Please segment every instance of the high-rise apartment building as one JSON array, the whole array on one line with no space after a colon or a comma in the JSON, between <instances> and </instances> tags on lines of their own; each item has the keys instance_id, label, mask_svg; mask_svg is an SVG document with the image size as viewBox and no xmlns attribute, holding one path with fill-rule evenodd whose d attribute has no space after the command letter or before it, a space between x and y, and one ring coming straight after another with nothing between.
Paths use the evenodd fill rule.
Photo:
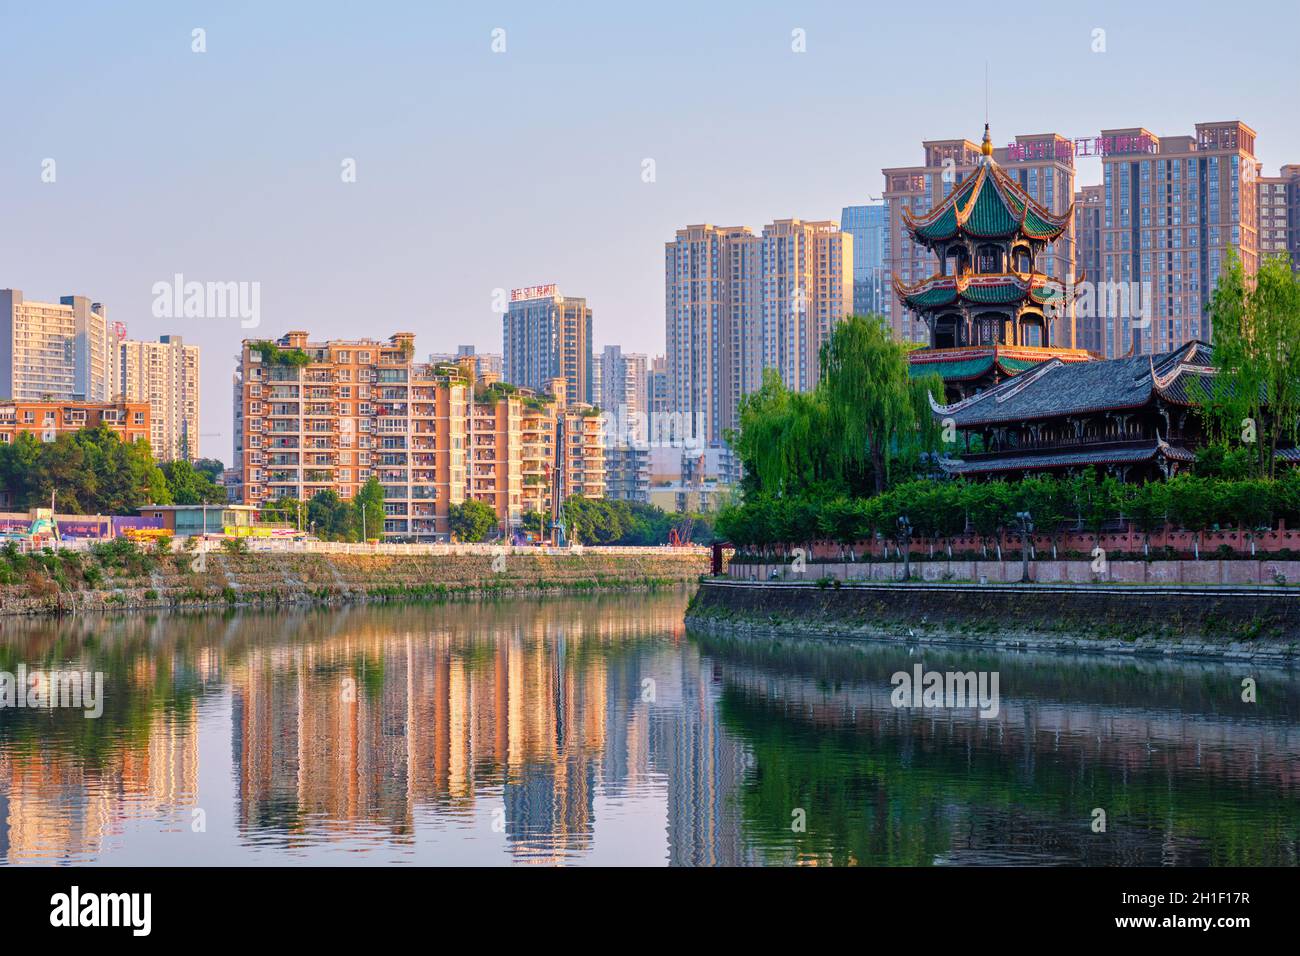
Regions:
<instances>
[{"instance_id":1,"label":"high-rise apartment building","mask_svg":"<svg viewBox=\"0 0 1300 956\"><path fill-rule=\"evenodd\" d=\"M1288 212L1289 248L1294 268L1300 271L1300 164L1289 164L1281 168L1282 177L1288 181Z\"/></svg>"},{"instance_id":2,"label":"high-rise apartment building","mask_svg":"<svg viewBox=\"0 0 1300 956\"><path fill-rule=\"evenodd\" d=\"M566 399L571 402L591 402L591 376L592 312L584 298L562 296L554 284L512 290L507 311L503 318L503 377L506 382L538 392L544 391L555 377L564 378L566 385Z\"/></svg>"},{"instance_id":3,"label":"high-rise apartment building","mask_svg":"<svg viewBox=\"0 0 1300 956\"><path fill-rule=\"evenodd\" d=\"M887 287L897 280L908 286L939 271L937 256L912 240L903 213L906 209L914 218L923 217L978 168L982 147L966 139L923 141L924 165L883 169L887 225L882 249L883 279ZM1024 191L1050 213L1061 215L1068 211L1075 191L1074 142L1054 133L1017 136L1010 146L993 150L993 158ZM1058 239L1048 245L1036 263L1041 272L1068 280L1075 272L1075 234L1071 227ZM890 293L884 296L883 311L896 337L905 341L928 342L928 329ZM1057 324L1063 347L1076 347L1073 311Z\"/></svg>"},{"instance_id":4,"label":"high-rise apartment building","mask_svg":"<svg viewBox=\"0 0 1300 956\"><path fill-rule=\"evenodd\" d=\"M1223 268L1230 248L1236 251L1248 275L1258 269L1259 247L1254 130L1239 121L1196 124L1194 135L1159 137L1142 127L1102 130L1104 206L1101 280L1128 288L1130 300L1138 296L1141 307L1101 318L1104 356L1167 352L1192 339L1212 340L1207 304Z\"/></svg>"},{"instance_id":5,"label":"high-rise apartment building","mask_svg":"<svg viewBox=\"0 0 1300 956\"><path fill-rule=\"evenodd\" d=\"M674 240L665 244L665 307L668 384L671 410L686 415L693 438L700 428L705 436L720 436L725 429L734 427L737 397L757 387L762 365L760 316L762 287L758 272L759 239L748 227L700 224L678 229Z\"/></svg>"},{"instance_id":6,"label":"high-rise apartment building","mask_svg":"<svg viewBox=\"0 0 1300 956\"><path fill-rule=\"evenodd\" d=\"M623 354L620 346L610 345L594 357L594 368L593 383L599 380L599 390L593 385L593 404L608 412L616 412L621 408L642 413L648 411L648 364L646 355L638 353Z\"/></svg>"},{"instance_id":7,"label":"high-rise apartment building","mask_svg":"<svg viewBox=\"0 0 1300 956\"><path fill-rule=\"evenodd\" d=\"M549 394L501 384L492 374L474 380L475 357L466 355L457 363L416 363L412 333L397 333L384 342L369 339L310 342L307 333L294 331L273 342L246 339L236 380L236 458L242 501L255 505L287 496L306 501L328 489L349 500L373 476L384 489L385 527L367 531L395 540L439 540L448 537L450 509L470 498L485 502L495 509L502 533L516 529L528 511L550 511L570 495L604 496L604 474L601 421L588 403L566 403L567 382L559 377L547 383Z\"/></svg>"},{"instance_id":8,"label":"high-rise apartment building","mask_svg":"<svg viewBox=\"0 0 1300 956\"><path fill-rule=\"evenodd\" d=\"M726 430L736 427L739 399L760 387L763 369L776 368L789 388L809 389L817 382L819 349L834 324L852 311L852 238L832 222L791 219L770 222L758 236L744 226L693 225L679 230L665 249L665 305L669 409L683 416L689 436L700 441L722 441Z\"/></svg>"},{"instance_id":9,"label":"high-rise apartment building","mask_svg":"<svg viewBox=\"0 0 1300 956\"><path fill-rule=\"evenodd\" d=\"M26 300L20 290L0 288L0 397L29 400L81 399L96 402L111 399L110 362L106 312L102 305L82 296L63 296L57 304Z\"/></svg>"},{"instance_id":10,"label":"high-rise apartment building","mask_svg":"<svg viewBox=\"0 0 1300 956\"><path fill-rule=\"evenodd\" d=\"M467 406L470 384L459 366L415 363L413 334L396 333L385 342L368 339L309 342L307 332L292 331L274 342L244 340L236 386L238 393L236 460L241 464L243 502L254 505L288 496L307 501L320 491L333 490L348 500L374 475L384 489L385 528L367 530L367 534L428 541L448 534L449 507L466 499Z\"/></svg>"},{"instance_id":11,"label":"high-rise apartment building","mask_svg":"<svg viewBox=\"0 0 1300 956\"><path fill-rule=\"evenodd\" d=\"M650 449L646 446L629 443L624 443L616 446L607 446L605 450L605 497L614 500L648 503L649 499L651 468Z\"/></svg>"},{"instance_id":12,"label":"high-rise apartment building","mask_svg":"<svg viewBox=\"0 0 1300 956\"><path fill-rule=\"evenodd\" d=\"M1297 243L1297 217L1300 212L1300 163L1282 166L1278 177L1260 177L1257 184L1257 203L1260 251L1261 260L1281 254L1289 255L1294 268L1300 269L1300 247Z\"/></svg>"},{"instance_id":13,"label":"high-rise apartment building","mask_svg":"<svg viewBox=\"0 0 1300 956\"><path fill-rule=\"evenodd\" d=\"M199 458L199 409L200 379L198 346L185 344L180 336L162 335L157 342L125 340L118 345L121 386L118 391L128 402L149 402L151 427L150 443L157 461Z\"/></svg>"},{"instance_id":14,"label":"high-rise apartment building","mask_svg":"<svg viewBox=\"0 0 1300 956\"><path fill-rule=\"evenodd\" d=\"M1097 282L1102 273L1101 256L1102 224L1104 220L1104 193L1101 185L1085 186L1075 194L1074 224L1076 237L1075 279L1087 282ZM1076 347L1100 354L1103 350L1103 328L1096 309L1090 309L1076 318Z\"/></svg>"},{"instance_id":15,"label":"high-rise apartment building","mask_svg":"<svg viewBox=\"0 0 1300 956\"><path fill-rule=\"evenodd\" d=\"M496 511L501 531L506 534L520 525L523 513L523 424L524 402L517 391L497 387L498 378L490 373L476 378L470 404L468 445L469 497L490 505ZM463 367L471 376L474 368L473 355L462 358Z\"/></svg>"},{"instance_id":16,"label":"high-rise apartment building","mask_svg":"<svg viewBox=\"0 0 1300 956\"><path fill-rule=\"evenodd\" d=\"M653 416L659 416L672 410L672 392L667 356L656 356L651 360L648 376L648 412Z\"/></svg>"},{"instance_id":17,"label":"high-rise apartment building","mask_svg":"<svg viewBox=\"0 0 1300 956\"><path fill-rule=\"evenodd\" d=\"M883 257L884 239L887 228L887 210L883 203L849 206L842 210L840 228L853 236L853 312L858 315L881 314L885 298L892 295L892 290L887 290L883 281Z\"/></svg>"},{"instance_id":18,"label":"high-rise apartment building","mask_svg":"<svg viewBox=\"0 0 1300 956\"><path fill-rule=\"evenodd\" d=\"M831 221L808 222L796 219L778 220L764 227L761 238L760 266L762 282L762 367L777 369L788 389L809 391L818 383L820 346L829 339L832 326L853 311L853 238Z\"/></svg>"}]
</instances>

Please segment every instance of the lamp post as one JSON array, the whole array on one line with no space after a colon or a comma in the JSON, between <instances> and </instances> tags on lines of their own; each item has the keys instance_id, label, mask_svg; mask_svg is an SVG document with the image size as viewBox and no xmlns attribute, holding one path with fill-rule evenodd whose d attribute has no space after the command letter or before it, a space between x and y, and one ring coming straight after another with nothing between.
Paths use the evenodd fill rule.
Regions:
<instances>
[{"instance_id":1,"label":"lamp post","mask_svg":"<svg viewBox=\"0 0 1300 956\"><path fill-rule=\"evenodd\" d=\"M905 515L900 515L898 519L899 534L904 560L903 581L910 581L910 542L912 527L909 518Z\"/></svg>"},{"instance_id":2,"label":"lamp post","mask_svg":"<svg viewBox=\"0 0 1300 956\"><path fill-rule=\"evenodd\" d=\"M1021 540L1022 568L1021 583L1030 583L1029 570L1029 549L1028 540L1034 529L1031 513L1027 511L1016 512L1016 517L1019 523L1019 532Z\"/></svg>"}]
</instances>

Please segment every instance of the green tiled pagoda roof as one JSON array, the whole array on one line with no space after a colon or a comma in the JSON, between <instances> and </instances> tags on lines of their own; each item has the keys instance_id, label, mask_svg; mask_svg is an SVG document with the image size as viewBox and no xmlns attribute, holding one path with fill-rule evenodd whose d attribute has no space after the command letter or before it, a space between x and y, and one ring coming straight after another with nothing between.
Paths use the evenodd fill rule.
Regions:
<instances>
[{"instance_id":1,"label":"green tiled pagoda roof","mask_svg":"<svg viewBox=\"0 0 1300 956\"><path fill-rule=\"evenodd\" d=\"M940 286L931 288L914 296L908 297L908 304L916 308L931 308L950 304L956 300L958 294L956 288L945 288Z\"/></svg>"},{"instance_id":2,"label":"green tiled pagoda roof","mask_svg":"<svg viewBox=\"0 0 1300 956\"><path fill-rule=\"evenodd\" d=\"M917 234L932 239L943 239L950 238L957 233L957 220L955 204L951 204L946 207L938 218L931 222L917 227Z\"/></svg>"},{"instance_id":3,"label":"green tiled pagoda roof","mask_svg":"<svg viewBox=\"0 0 1300 956\"><path fill-rule=\"evenodd\" d=\"M921 377L932 374L938 374L946 381L976 378L989 371L993 364L993 355L989 355L973 358L909 363L909 376L914 377Z\"/></svg>"},{"instance_id":4,"label":"green tiled pagoda roof","mask_svg":"<svg viewBox=\"0 0 1300 956\"><path fill-rule=\"evenodd\" d=\"M1000 190L994 186L990 177L981 176L981 185L973 201L959 217L966 232L978 237L1006 237L1014 234L1018 224L1018 217L1014 216Z\"/></svg>"},{"instance_id":5,"label":"green tiled pagoda roof","mask_svg":"<svg viewBox=\"0 0 1300 956\"><path fill-rule=\"evenodd\" d=\"M970 284L961 290L961 296L969 301L980 303L1002 304L1014 302L1025 297L1025 289L1014 281L1009 281L1004 284L984 284L980 285Z\"/></svg>"},{"instance_id":6,"label":"green tiled pagoda roof","mask_svg":"<svg viewBox=\"0 0 1300 956\"><path fill-rule=\"evenodd\" d=\"M1036 203L1019 184L987 156L976 171L953 188L933 210L915 218L904 208L904 220L917 242L926 246L951 239L963 232L973 238L995 238L1012 239L1019 235L1041 241L1053 241L1068 227L1071 212L1057 216Z\"/></svg>"},{"instance_id":7,"label":"green tiled pagoda roof","mask_svg":"<svg viewBox=\"0 0 1300 956\"><path fill-rule=\"evenodd\" d=\"M1011 358L999 356L997 360L999 367L1010 374L1015 374L1025 371L1038 365L1045 360L1031 360Z\"/></svg>"}]
</instances>

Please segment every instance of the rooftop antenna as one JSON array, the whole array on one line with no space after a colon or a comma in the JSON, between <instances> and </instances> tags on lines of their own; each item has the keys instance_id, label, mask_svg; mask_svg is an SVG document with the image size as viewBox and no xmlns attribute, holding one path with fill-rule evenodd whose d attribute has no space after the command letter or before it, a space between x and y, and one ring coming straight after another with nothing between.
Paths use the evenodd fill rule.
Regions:
<instances>
[{"instance_id":1,"label":"rooftop antenna","mask_svg":"<svg viewBox=\"0 0 1300 956\"><path fill-rule=\"evenodd\" d=\"M985 71L985 119L986 127L989 122L989 62L986 58Z\"/></svg>"},{"instance_id":2,"label":"rooftop antenna","mask_svg":"<svg viewBox=\"0 0 1300 956\"><path fill-rule=\"evenodd\" d=\"M986 58L985 71L985 114L984 135L981 147L981 165L989 165L993 154L988 117L989 113L989 64Z\"/></svg>"}]
</instances>

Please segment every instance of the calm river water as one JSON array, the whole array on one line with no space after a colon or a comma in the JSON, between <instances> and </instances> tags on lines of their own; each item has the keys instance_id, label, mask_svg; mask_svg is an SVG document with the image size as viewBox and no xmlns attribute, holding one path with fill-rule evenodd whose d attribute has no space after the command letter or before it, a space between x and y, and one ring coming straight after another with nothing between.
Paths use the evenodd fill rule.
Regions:
<instances>
[{"instance_id":1,"label":"calm river water","mask_svg":"<svg viewBox=\"0 0 1300 956\"><path fill-rule=\"evenodd\" d=\"M770 863L893 865L1028 864L1296 864L1300 856L1300 674L1269 668L811 642L723 640L688 634L681 623L687 592L246 614L92 616L71 620L0 620L0 672L70 669L104 673L104 710L97 720L71 709L0 709L0 863L213 864L308 863L748 865ZM891 675L920 663L926 670L998 672L1001 707L991 720L971 710L903 709L891 704ZM1241 701L1244 677L1257 681L1257 703Z\"/></svg>"}]
</instances>

